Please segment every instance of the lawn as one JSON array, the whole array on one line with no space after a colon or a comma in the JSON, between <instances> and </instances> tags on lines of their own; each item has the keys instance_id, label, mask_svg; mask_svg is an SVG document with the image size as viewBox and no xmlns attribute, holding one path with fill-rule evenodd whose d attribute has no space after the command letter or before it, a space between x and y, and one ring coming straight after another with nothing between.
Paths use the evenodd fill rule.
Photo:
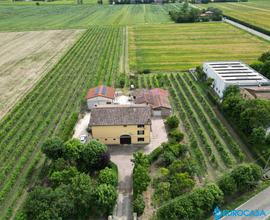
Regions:
<instances>
[{"instance_id":1,"label":"lawn","mask_svg":"<svg viewBox=\"0 0 270 220\"><path fill-rule=\"evenodd\" d=\"M4 6L0 6L0 31L36 30L45 29L56 29L79 28L87 28L91 25L127 25L153 23L164 23L171 22L168 11L171 7L176 7L173 5L168 5L164 6L160 5L103 5L104 6L96 5L48 5L44 4L40 6L30 5L11 6L13 5Z\"/></svg>"},{"instance_id":2,"label":"lawn","mask_svg":"<svg viewBox=\"0 0 270 220\"><path fill-rule=\"evenodd\" d=\"M206 61L225 60L240 60L249 63L257 59L257 58L261 53L270 49L270 44L252 35L225 23L217 23L174 24L135 26L129 28L129 54L130 68L134 70L143 69L149 69L157 71L173 71L186 70L201 64Z\"/></svg>"},{"instance_id":3,"label":"lawn","mask_svg":"<svg viewBox=\"0 0 270 220\"><path fill-rule=\"evenodd\" d=\"M220 3L210 4L206 6L211 6L220 8L223 12L224 14L238 19L251 24L265 29L269 31L270 31L270 1L268 0L249 0L248 2L236 3Z\"/></svg>"}]
</instances>

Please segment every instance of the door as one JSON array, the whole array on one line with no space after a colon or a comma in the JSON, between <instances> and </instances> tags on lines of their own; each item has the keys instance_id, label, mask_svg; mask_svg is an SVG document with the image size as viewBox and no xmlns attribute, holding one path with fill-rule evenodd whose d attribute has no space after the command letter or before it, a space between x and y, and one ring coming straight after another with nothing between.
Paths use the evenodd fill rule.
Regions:
<instances>
[{"instance_id":1,"label":"door","mask_svg":"<svg viewBox=\"0 0 270 220\"><path fill-rule=\"evenodd\" d=\"M120 144L131 144L131 136L129 135L121 135L120 138Z\"/></svg>"}]
</instances>

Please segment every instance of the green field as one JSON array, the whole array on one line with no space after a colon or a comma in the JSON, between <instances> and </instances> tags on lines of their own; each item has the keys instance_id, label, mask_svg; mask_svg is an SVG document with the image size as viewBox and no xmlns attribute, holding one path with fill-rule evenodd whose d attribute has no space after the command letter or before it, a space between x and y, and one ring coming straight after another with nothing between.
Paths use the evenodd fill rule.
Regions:
<instances>
[{"instance_id":1,"label":"green field","mask_svg":"<svg viewBox=\"0 0 270 220\"><path fill-rule=\"evenodd\" d=\"M143 24L150 23L154 24L171 22L168 11L171 8L177 7L177 5L116 5L107 5L103 6L95 5L54 5L32 6L9 6L0 6L0 31L10 31L29 30L52 29L83 28L87 28L91 25L124 25Z\"/></svg>"},{"instance_id":2,"label":"green field","mask_svg":"<svg viewBox=\"0 0 270 220\"><path fill-rule=\"evenodd\" d=\"M143 69L149 69L159 71L173 71L186 70L201 64L206 61L227 60L240 60L248 63L254 61L261 53L270 49L270 44L252 35L225 23L197 23L195 24L176 24L158 25L137 26L129 28L129 41L130 39L129 52L130 68L134 70Z\"/></svg>"},{"instance_id":3,"label":"green field","mask_svg":"<svg viewBox=\"0 0 270 220\"><path fill-rule=\"evenodd\" d=\"M59 136L65 139L70 136L74 126L72 116L75 113L80 111L81 104L84 98L88 88L101 83L112 85L117 79L120 59L123 43L123 28L109 27L105 28L97 27L93 27L88 30L59 62L37 85L32 91L13 108L13 110L0 121L0 196L0 219L4 219L12 214L12 210L17 208L20 203L20 199L26 193L25 186L31 181L30 176L41 159L43 157L39 148L41 143L49 137L54 135Z\"/></svg>"},{"instance_id":4,"label":"green field","mask_svg":"<svg viewBox=\"0 0 270 220\"><path fill-rule=\"evenodd\" d=\"M221 3L209 4L206 6L211 6L220 8L223 12L224 14L238 19L251 24L265 29L269 31L270 31L270 1L268 0L249 0L248 2L236 3Z\"/></svg>"}]
</instances>

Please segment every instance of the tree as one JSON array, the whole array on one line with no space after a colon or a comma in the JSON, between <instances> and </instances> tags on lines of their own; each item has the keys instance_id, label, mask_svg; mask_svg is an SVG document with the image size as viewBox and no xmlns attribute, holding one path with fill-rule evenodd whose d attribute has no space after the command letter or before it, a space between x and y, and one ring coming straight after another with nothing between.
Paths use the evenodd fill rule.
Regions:
<instances>
[{"instance_id":1,"label":"tree","mask_svg":"<svg viewBox=\"0 0 270 220\"><path fill-rule=\"evenodd\" d=\"M101 213L111 214L114 206L116 202L117 197L117 193L115 189L112 185L102 184L100 185L99 185L95 191L95 205L97 209L101 211Z\"/></svg>"},{"instance_id":2,"label":"tree","mask_svg":"<svg viewBox=\"0 0 270 220\"><path fill-rule=\"evenodd\" d=\"M74 205L68 196L66 192L66 191L61 190L57 190L55 191L48 187L38 187L33 190L33 191L29 193L29 195L26 200L24 208L25 213L27 217L27 219L36 220L44 219L45 220L52 220L50 219L60 220L68 217L72 215L73 205Z\"/></svg>"},{"instance_id":3,"label":"tree","mask_svg":"<svg viewBox=\"0 0 270 220\"><path fill-rule=\"evenodd\" d=\"M53 187L55 188L61 185L62 184L66 184L66 185L70 183L71 179L78 175L79 175L79 173L76 167L70 167L67 169L65 169L61 171L55 171L51 174L49 178L51 182Z\"/></svg>"},{"instance_id":4,"label":"tree","mask_svg":"<svg viewBox=\"0 0 270 220\"><path fill-rule=\"evenodd\" d=\"M88 216L88 218L91 212L96 201L95 200L94 196L95 190L95 186L90 176L84 173L80 173L80 174L71 179L71 183L68 185L63 185L62 188L68 192L72 201L74 202L75 206L74 211L74 215L81 218L84 217L84 218Z\"/></svg>"},{"instance_id":5,"label":"tree","mask_svg":"<svg viewBox=\"0 0 270 220\"><path fill-rule=\"evenodd\" d=\"M103 144L96 140L91 140L91 141L84 145L83 146L80 152L80 156L77 162L79 166L82 170L89 171L93 171L101 169L107 166L110 160L109 154L108 154L107 150L107 146Z\"/></svg>"},{"instance_id":6,"label":"tree","mask_svg":"<svg viewBox=\"0 0 270 220\"><path fill-rule=\"evenodd\" d=\"M264 64L264 63L260 61L256 61L254 62L249 66L251 67L255 70L259 72L261 72L262 68Z\"/></svg>"},{"instance_id":7,"label":"tree","mask_svg":"<svg viewBox=\"0 0 270 220\"><path fill-rule=\"evenodd\" d=\"M263 65L261 70L260 73L269 78L270 78L270 60L267 60Z\"/></svg>"},{"instance_id":8,"label":"tree","mask_svg":"<svg viewBox=\"0 0 270 220\"><path fill-rule=\"evenodd\" d=\"M165 124L167 125L169 129L177 128L179 125L179 120L177 116L175 115L171 115L173 116L169 116L166 120Z\"/></svg>"},{"instance_id":9,"label":"tree","mask_svg":"<svg viewBox=\"0 0 270 220\"><path fill-rule=\"evenodd\" d=\"M80 156L80 152L83 147L83 146L79 140L77 139L72 139L68 141L65 144L65 150L64 157L65 159L70 161L74 161L78 160Z\"/></svg>"},{"instance_id":10,"label":"tree","mask_svg":"<svg viewBox=\"0 0 270 220\"><path fill-rule=\"evenodd\" d=\"M262 176L262 170L258 165L254 164L241 164L234 169L232 170L231 175L235 182L237 186L238 191L241 192L245 192L249 190L256 185L261 178Z\"/></svg>"},{"instance_id":11,"label":"tree","mask_svg":"<svg viewBox=\"0 0 270 220\"><path fill-rule=\"evenodd\" d=\"M106 167L106 168L100 171L98 177L98 182L101 184L105 184L114 186L118 186L117 185L118 180L116 171L110 168Z\"/></svg>"},{"instance_id":12,"label":"tree","mask_svg":"<svg viewBox=\"0 0 270 220\"><path fill-rule=\"evenodd\" d=\"M60 138L56 137L49 139L44 142L41 146L41 149L44 154L46 154L47 157L53 160L55 160L59 158L63 157L65 151L65 147L63 142Z\"/></svg>"},{"instance_id":13,"label":"tree","mask_svg":"<svg viewBox=\"0 0 270 220\"><path fill-rule=\"evenodd\" d=\"M263 63L267 61L270 61L270 51L264 53L259 57L259 61L263 62Z\"/></svg>"}]
</instances>

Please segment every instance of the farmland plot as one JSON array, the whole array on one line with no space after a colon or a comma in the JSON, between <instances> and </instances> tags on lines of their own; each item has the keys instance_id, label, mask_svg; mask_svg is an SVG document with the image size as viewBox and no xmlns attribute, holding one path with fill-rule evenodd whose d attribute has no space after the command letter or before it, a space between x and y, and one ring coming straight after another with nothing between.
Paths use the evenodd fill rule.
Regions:
<instances>
[{"instance_id":1,"label":"farmland plot","mask_svg":"<svg viewBox=\"0 0 270 220\"><path fill-rule=\"evenodd\" d=\"M175 6L171 5L166 6L160 5L154 5L150 4L146 5L136 5L131 5L82 5L84 6L76 5L45 5L41 7L33 6L0 6L0 31L34 30L53 29L76 28L87 28L91 25L130 25L150 23L172 23L168 13L169 8Z\"/></svg>"},{"instance_id":2,"label":"farmland plot","mask_svg":"<svg viewBox=\"0 0 270 220\"><path fill-rule=\"evenodd\" d=\"M94 27L89 29L54 67L39 82L32 91L19 102L0 122L0 219L8 219L18 207L21 203L21 197L27 192L26 187L30 177L38 162L41 161L42 155L39 148L41 143L46 139L54 135L58 136L66 140L71 136L74 120L72 116L79 111L87 91L91 87L100 83L110 84L114 83L118 73L118 67L122 49L122 41L123 29L111 27L104 28L100 27Z\"/></svg>"},{"instance_id":3,"label":"farmland plot","mask_svg":"<svg viewBox=\"0 0 270 220\"><path fill-rule=\"evenodd\" d=\"M23 96L28 91L59 59L80 35L83 30L55 30L53 31L20 32L0 33L0 118L15 104L17 100Z\"/></svg>"},{"instance_id":4,"label":"farmland plot","mask_svg":"<svg viewBox=\"0 0 270 220\"><path fill-rule=\"evenodd\" d=\"M270 31L270 1L268 0L249 0L248 2L244 2L240 3L241 2L233 3L212 3L207 6L211 6L220 8L223 12L224 14L240 20Z\"/></svg>"},{"instance_id":5,"label":"farmland plot","mask_svg":"<svg viewBox=\"0 0 270 220\"><path fill-rule=\"evenodd\" d=\"M163 74L163 85L169 89L172 103L174 109L174 113L178 115L181 121L181 125L189 141L190 145L189 151L191 156L197 161L197 166L200 170L201 176L204 176L212 180L227 169L247 159L246 157L240 148L238 144L224 126L217 116L207 98L202 95L197 84L195 83L193 78L189 74L179 73L167 74ZM160 79L157 78L156 73L151 76L145 75L140 75L138 85L141 87L147 88L160 87Z\"/></svg>"},{"instance_id":6,"label":"farmland plot","mask_svg":"<svg viewBox=\"0 0 270 220\"><path fill-rule=\"evenodd\" d=\"M136 26L129 28L129 54L130 68L135 70L140 69L149 69L159 71L173 71L186 70L192 67L199 65L203 62L207 61L228 60L241 60L248 63L254 61L261 53L270 49L270 44L252 35L225 23L215 22L209 23L179 24L155 25Z\"/></svg>"}]
</instances>

